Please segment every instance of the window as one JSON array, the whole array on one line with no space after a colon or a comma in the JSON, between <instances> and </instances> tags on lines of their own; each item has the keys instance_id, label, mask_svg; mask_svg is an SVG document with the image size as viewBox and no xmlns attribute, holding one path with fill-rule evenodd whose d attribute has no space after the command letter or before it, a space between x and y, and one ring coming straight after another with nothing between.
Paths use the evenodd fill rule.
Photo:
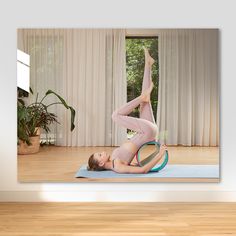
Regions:
<instances>
[{"instance_id":1,"label":"window","mask_svg":"<svg viewBox=\"0 0 236 236\"><path fill-rule=\"evenodd\" d=\"M154 117L156 121L157 108L158 100L158 88L159 76L158 53L158 37L145 37L133 36L131 37L126 37L126 63L127 85L127 101L130 101L141 94L142 88L142 83L144 71L145 59L143 47L144 45L149 51L150 55L154 58L155 62L152 67L152 79L154 86L151 96L151 101ZM130 116L139 117L139 107L134 109ZM134 133L130 130L128 130L128 138L130 138Z\"/></svg>"}]
</instances>

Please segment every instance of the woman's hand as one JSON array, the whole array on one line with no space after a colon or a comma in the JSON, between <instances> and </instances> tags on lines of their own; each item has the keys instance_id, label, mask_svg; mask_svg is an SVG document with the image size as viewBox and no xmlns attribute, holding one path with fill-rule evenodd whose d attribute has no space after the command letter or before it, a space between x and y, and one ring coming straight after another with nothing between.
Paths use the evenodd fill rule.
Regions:
<instances>
[{"instance_id":1,"label":"woman's hand","mask_svg":"<svg viewBox=\"0 0 236 236\"><path fill-rule=\"evenodd\" d=\"M167 152L167 146L164 144L163 143L160 147L160 152L159 150L160 155L163 155L166 150Z\"/></svg>"}]
</instances>

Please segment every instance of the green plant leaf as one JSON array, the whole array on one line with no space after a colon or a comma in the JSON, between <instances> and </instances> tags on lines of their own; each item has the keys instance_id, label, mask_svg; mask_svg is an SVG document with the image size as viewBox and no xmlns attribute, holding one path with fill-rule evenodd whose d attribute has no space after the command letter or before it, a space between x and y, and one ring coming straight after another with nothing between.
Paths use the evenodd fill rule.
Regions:
<instances>
[{"instance_id":1,"label":"green plant leaf","mask_svg":"<svg viewBox=\"0 0 236 236\"><path fill-rule=\"evenodd\" d=\"M18 101L21 105L25 105L25 103L23 99L19 98L18 97Z\"/></svg>"},{"instance_id":2,"label":"green plant leaf","mask_svg":"<svg viewBox=\"0 0 236 236\"><path fill-rule=\"evenodd\" d=\"M52 90L48 90L45 95L46 96L50 95L48 94L53 94L58 97L58 98L61 102L62 106L63 105L68 109L70 109L71 113L71 129L69 130L73 131L75 127L74 120L75 120L75 116L76 112L75 111L72 107L67 105L66 101L59 95L53 91ZM49 103L48 107L50 105Z\"/></svg>"},{"instance_id":3,"label":"green plant leaf","mask_svg":"<svg viewBox=\"0 0 236 236\"><path fill-rule=\"evenodd\" d=\"M71 129L69 130L73 131L75 127L74 123L75 117L76 112L75 111L70 105L69 108L71 112Z\"/></svg>"},{"instance_id":4,"label":"green plant leaf","mask_svg":"<svg viewBox=\"0 0 236 236\"><path fill-rule=\"evenodd\" d=\"M63 98L59 95L53 91L52 90L48 90L45 95L46 96L51 95L49 94L53 94L58 97L58 98L67 109L69 109L69 107Z\"/></svg>"},{"instance_id":5,"label":"green plant leaf","mask_svg":"<svg viewBox=\"0 0 236 236\"><path fill-rule=\"evenodd\" d=\"M31 87L29 89L31 94L33 94L33 91Z\"/></svg>"}]
</instances>

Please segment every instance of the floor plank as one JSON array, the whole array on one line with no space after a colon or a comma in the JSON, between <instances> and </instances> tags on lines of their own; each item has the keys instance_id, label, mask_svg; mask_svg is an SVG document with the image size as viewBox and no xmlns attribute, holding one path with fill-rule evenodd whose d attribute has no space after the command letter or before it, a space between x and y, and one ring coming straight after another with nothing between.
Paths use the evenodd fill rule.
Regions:
<instances>
[{"instance_id":1,"label":"floor plank","mask_svg":"<svg viewBox=\"0 0 236 236\"><path fill-rule=\"evenodd\" d=\"M150 203L143 202L131 203L93 203L0 203L0 236L31 235L31 236L42 235L55 235L59 236L78 235L84 235L88 236L97 235L107 235L112 236L117 235L136 235L145 236L149 235L188 236L195 235L199 236L236 235L236 203Z\"/></svg>"}]
</instances>

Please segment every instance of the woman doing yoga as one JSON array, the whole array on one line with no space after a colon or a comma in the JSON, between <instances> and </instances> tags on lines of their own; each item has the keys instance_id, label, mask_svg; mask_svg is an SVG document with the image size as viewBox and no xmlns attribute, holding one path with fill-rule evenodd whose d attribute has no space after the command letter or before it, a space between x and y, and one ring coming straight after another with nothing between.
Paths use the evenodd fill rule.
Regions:
<instances>
[{"instance_id":1,"label":"woman doing yoga","mask_svg":"<svg viewBox=\"0 0 236 236\"><path fill-rule=\"evenodd\" d=\"M112 117L113 121L122 126L129 129L133 130L137 132L131 139L126 141L119 147L113 150L111 157L108 153L104 152L98 153L98 152L91 155L88 161L88 170L93 170L97 171L104 170L112 170L119 173L147 173L160 161L164 154L167 149L166 145L161 145L159 153L153 158L150 162L143 166L138 166L130 165L136 153L143 144L149 141L152 141L156 139L157 131L157 127L153 115L152 107L150 101L150 95L153 88L153 83L151 79L151 69L154 59L150 55L147 49L144 47L145 55L145 64L143 80L142 85L142 91L141 95L129 102L124 105L113 112ZM134 108L138 107L140 104L140 118L137 118L128 116Z\"/></svg>"}]
</instances>

